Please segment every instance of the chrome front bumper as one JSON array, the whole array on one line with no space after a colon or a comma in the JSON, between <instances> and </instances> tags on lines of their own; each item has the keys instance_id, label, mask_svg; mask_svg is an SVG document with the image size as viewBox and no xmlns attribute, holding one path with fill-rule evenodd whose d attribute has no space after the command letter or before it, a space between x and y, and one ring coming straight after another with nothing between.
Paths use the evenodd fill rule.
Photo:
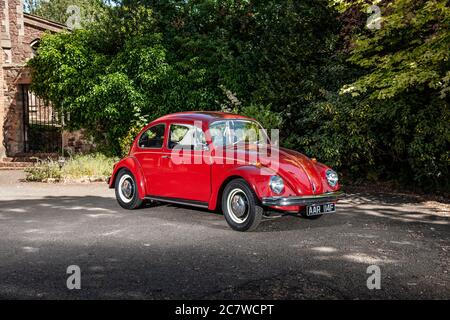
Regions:
<instances>
[{"instance_id":1,"label":"chrome front bumper","mask_svg":"<svg viewBox=\"0 0 450 320\"><path fill-rule=\"evenodd\" d=\"M274 206L278 207L289 206L300 206L316 204L321 204L325 203L334 202L341 198L345 195L343 191L338 191L334 192L330 192L317 195L293 196L287 197L278 196L268 197L262 197L262 204L266 206Z\"/></svg>"}]
</instances>

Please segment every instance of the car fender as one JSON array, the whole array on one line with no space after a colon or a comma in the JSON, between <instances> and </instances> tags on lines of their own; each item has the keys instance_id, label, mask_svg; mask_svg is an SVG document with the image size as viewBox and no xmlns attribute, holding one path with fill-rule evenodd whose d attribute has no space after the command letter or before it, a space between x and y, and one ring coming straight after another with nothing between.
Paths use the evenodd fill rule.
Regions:
<instances>
[{"instance_id":1,"label":"car fender","mask_svg":"<svg viewBox=\"0 0 450 320\"><path fill-rule=\"evenodd\" d=\"M145 177L143 173L142 169L137 159L133 156L129 156L121 160L117 163L114 166L113 172L109 182L109 187L114 189L116 177L119 171L124 168L129 170L135 177L138 188L138 194L140 199L144 199L146 195L145 181Z\"/></svg>"},{"instance_id":2,"label":"car fender","mask_svg":"<svg viewBox=\"0 0 450 320\"><path fill-rule=\"evenodd\" d=\"M270 177L277 174L276 172L269 168L265 167L260 167L253 165L246 165L235 168L237 167L224 172L219 169L212 173L212 191L210 200L208 205L208 209L213 210L217 209L220 205L221 194L227 183L234 179L241 178L246 181L255 193L259 200L266 196L274 195L269 186ZM292 193L292 190L287 184L284 193Z\"/></svg>"}]
</instances>

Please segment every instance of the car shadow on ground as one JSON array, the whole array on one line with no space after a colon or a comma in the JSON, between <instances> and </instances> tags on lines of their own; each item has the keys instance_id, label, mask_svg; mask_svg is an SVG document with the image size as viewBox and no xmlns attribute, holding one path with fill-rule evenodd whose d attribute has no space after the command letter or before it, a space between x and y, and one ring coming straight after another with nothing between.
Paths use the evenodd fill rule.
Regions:
<instances>
[{"instance_id":1,"label":"car shadow on ground","mask_svg":"<svg viewBox=\"0 0 450 320\"><path fill-rule=\"evenodd\" d=\"M212 298L241 299L263 298L274 299L341 298L345 299L368 298L449 298L448 283L441 278L423 277L423 269L439 274L435 261L426 255L428 247L422 247L436 244L438 240L449 244L449 219L420 213L420 206L413 211L403 203L385 204L372 202L370 208L345 200L340 204L338 213L311 221L297 217L287 216L264 222L255 232L241 233L230 230L222 215L182 206L155 204L141 210L129 211L120 208L114 198L95 196L47 196L37 199L0 201L1 246L0 298L52 298L75 299L79 298L126 299L208 299ZM65 287L66 269L69 264L80 265L83 271L83 290L70 292ZM383 290L371 291L366 288L366 267L372 264L380 265L386 275L383 279ZM431 264L412 269L417 260ZM393 239L389 239L388 230L395 230ZM410 237L409 230L417 239ZM443 259L442 265L449 266Z\"/></svg>"},{"instance_id":2,"label":"car shadow on ground","mask_svg":"<svg viewBox=\"0 0 450 320\"><path fill-rule=\"evenodd\" d=\"M157 202L148 203L140 209L131 211L122 209L115 200L109 197L89 196L48 196L38 199L28 199L5 201L0 201L0 220L35 218L39 216L51 216L55 219L68 215L72 218L79 216L89 217L93 219L102 218L124 218L138 215L144 217L151 217L179 223L197 224L216 229L229 230L222 213L218 211L213 211L181 205L166 204ZM443 226L450 225L450 218L432 214L433 208L424 208L419 204L415 205L401 200L396 202L392 199L383 203L363 197L350 195L345 199L337 204L337 213L327 215L315 220L305 219L299 215L287 214L265 218L258 229L253 232L273 232L308 229L313 228L322 228L351 223L353 219L365 220L369 223L380 222L406 225L411 224L427 224L437 226Z\"/></svg>"}]
</instances>

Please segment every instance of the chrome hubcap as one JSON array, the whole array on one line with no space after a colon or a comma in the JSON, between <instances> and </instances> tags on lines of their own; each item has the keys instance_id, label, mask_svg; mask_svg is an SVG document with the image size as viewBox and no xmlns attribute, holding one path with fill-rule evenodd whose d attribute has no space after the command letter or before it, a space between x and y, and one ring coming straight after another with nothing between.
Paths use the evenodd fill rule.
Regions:
<instances>
[{"instance_id":1,"label":"chrome hubcap","mask_svg":"<svg viewBox=\"0 0 450 320\"><path fill-rule=\"evenodd\" d=\"M237 194L233 196L232 201L231 199L232 204L231 204L233 212L237 215L235 216L242 217L245 213L246 207L244 199L241 194Z\"/></svg>"},{"instance_id":2,"label":"chrome hubcap","mask_svg":"<svg viewBox=\"0 0 450 320\"><path fill-rule=\"evenodd\" d=\"M227 200L227 207L230 217L233 221L237 223L241 223L245 222L248 217L249 211L248 200L246 195L243 190L239 189L233 189L229 194Z\"/></svg>"},{"instance_id":3,"label":"chrome hubcap","mask_svg":"<svg viewBox=\"0 0 450 320\"><path fill-rule=\"evenodd\" d=\"M135 190L133 178L130 175L126 174L120 178L119 184L118 191L120 198L123 202L127 203L131 202L134 196Z\"/></svg>"},{"instance_id":4,"label":"chrome hubcap","mask_svg":"<svg viewBox=\"0 0 450 320\"><path fill-rule=\"evenodd\" d=\"M122 187L122 192L127 199L128 199L132 198L133 192L133 187L131 182L127 179L122 184L121 189Z\"/></svg>"}]
</instances>

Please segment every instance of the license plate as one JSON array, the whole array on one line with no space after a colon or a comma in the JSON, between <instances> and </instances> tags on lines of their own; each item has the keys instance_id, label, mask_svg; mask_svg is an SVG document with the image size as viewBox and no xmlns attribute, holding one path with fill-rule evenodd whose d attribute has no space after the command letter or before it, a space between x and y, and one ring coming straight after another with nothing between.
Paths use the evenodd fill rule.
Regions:
<instances>
[{"instance_id":1,"label":"license plate","mask_svg":"<svg viewBox=\"0 0 450 320\"><path fill-rule=\"evenodd\" d=\"M307 216L313 216L336 212L336 207L335 203L328 203L324 204L316 205L311 205L306 207L306 212Z\"/></svg>"}]
</instances>

